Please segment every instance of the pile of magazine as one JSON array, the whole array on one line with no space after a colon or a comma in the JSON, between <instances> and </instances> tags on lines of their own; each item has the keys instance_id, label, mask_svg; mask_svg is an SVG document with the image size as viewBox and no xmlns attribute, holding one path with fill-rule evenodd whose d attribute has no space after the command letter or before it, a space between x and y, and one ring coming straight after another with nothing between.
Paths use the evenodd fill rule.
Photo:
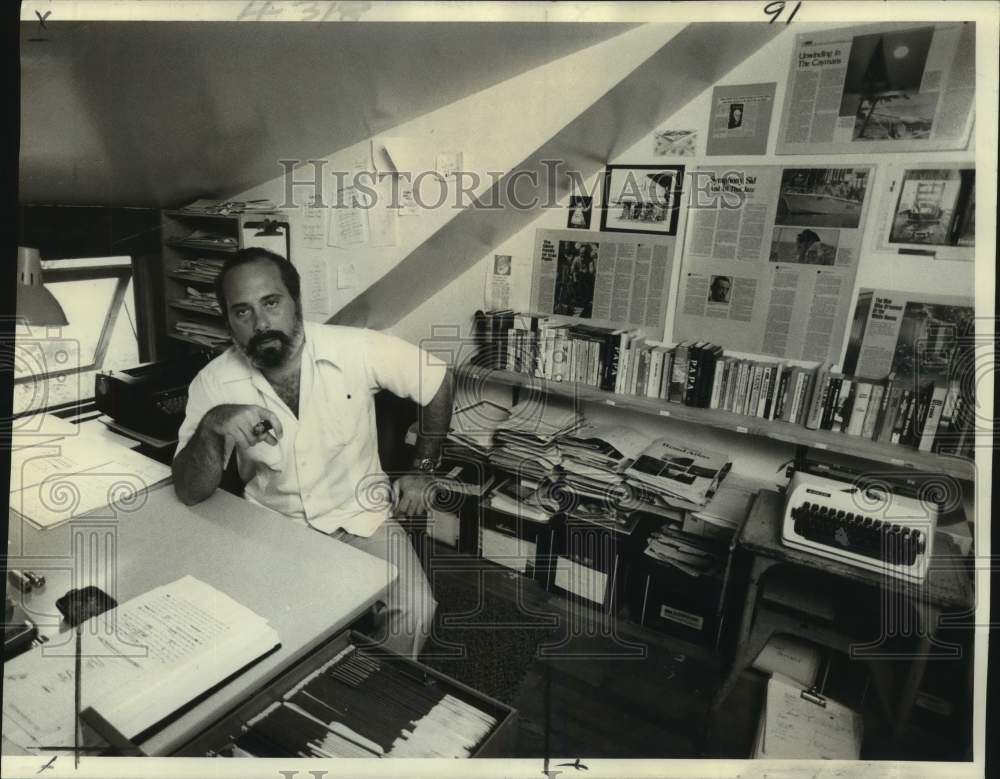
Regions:
<instances>
[{"instance_id":1,"label":"pile of magazine","mask_svg":"<svg viewBox=\"0 0 1000 779\"><path fill-rule=\"evenodd\" d=\"M675 502L679 501L697 507L705 506L715 493L731 466L725 455L696 445L682 445L661 437L648 446L625 471L627 483L646 499L651 497L656 501Z\"/></svg>"},{"instance_id":2,"label":"pile of magazine","mask_svg":"<svg viewBox=\"0 0 1000 779\"><path fill-rule=\"evenodd\" d=\"M480 456L487 457L494 449L494 437L497 427L511 418L511 409L488 400L463 404L456 402L452 416L450 429L447 437L449 442L469 449Z\"/></svg>"},{"instance_id":3,"label":"pile of magazine","mask_svg":"<svg viewBox=\"0 0 1000 779\"><path fill-rule=\"evenodd\" d=\"M579 428L560 437L558 442L564 481L573 492L581 497L601 500L610 505L621 501L626 493L624 486L624 471L650 444L649 439L631 428L612 424L599 425L588 422Z\"/></svg>"},{"instance_id":4,"label":"pile of magazine","mask_svg":"<svg viewBox=\"0 0 1000 779\"><path fill-rule=\"evenodd\" d=\"M510 417L497 426L494 438L494 448L489 455L490 462L497 468L538 481L553 476L561 461L558 438L579 428L583 423L583 416L572 405L554 402L550 399L529 399L515 405L511 410Z\"/></svg>"}]
</instances>

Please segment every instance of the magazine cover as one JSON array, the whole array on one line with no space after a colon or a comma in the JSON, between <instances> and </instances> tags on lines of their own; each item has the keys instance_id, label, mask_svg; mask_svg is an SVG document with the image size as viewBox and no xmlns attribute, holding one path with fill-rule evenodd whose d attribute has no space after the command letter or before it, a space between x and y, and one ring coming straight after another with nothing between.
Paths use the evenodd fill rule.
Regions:
<instances>
[{"instance_id":1,"label":"magazine cover","mask_svg":"<svg viewBox=\"0 0 1000 779\"><path fill-rule=\"evenodd\" d=\"M859 294L844 361L844 374L879 381L893 374L897 380L923 385L928 382L946 383L957 367L966 363L965 349L974 348L974 304L970 298L879 290L862 289Z\"/></svg>"},{"instance_id":2,"label":"magazine cover","mask_svg":"<svg viewBox=\"0 0 1000 779\"><path fill-rule=\"evenodd\" d=\"M662 437L653 442L626 471L626 476L639 482L654 491L677 497L702 506L714 492L731 465L724 454L699 447L679 445Z\"/></svg>"}]
</instances>

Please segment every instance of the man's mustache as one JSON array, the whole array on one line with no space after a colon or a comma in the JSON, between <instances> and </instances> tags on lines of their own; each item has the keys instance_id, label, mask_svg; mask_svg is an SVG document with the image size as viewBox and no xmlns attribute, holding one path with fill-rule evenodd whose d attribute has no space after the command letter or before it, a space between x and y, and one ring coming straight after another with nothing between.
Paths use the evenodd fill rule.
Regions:
<instances>
[{"instance_id":1,"label":"man's mustache","mask_svg":"<svg viewBox=\"0 0 1000 779\"><path fill-rule=\"evenodd\" d=\"M272 330L256 334L251 337L247 345L247 350L252 351L259 350L264 342L271 340L276 340L286 347L290 346L292 342L290 336L281 331Z\"/></svg>"}]
</instances>

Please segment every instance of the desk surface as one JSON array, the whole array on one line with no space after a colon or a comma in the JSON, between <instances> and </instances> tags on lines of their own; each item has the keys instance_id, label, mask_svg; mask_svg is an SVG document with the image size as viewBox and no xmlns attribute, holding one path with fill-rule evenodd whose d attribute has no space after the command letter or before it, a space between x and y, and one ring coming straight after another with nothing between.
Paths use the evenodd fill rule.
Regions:
<instances>
[{"instance_id":1,"label":"desk surface","mask_svg":"<svg viewBox=\"0 0 1000 779\"><path fill-rule=\"evenodd\" d=\"M762 491L758 496L739 536L740 546L754 553L819 571L875 587L883 587L890 582L904 594L926 598L942 608L958 610L972 607L971 583L962 566L960 553L948 536L939 532L935 535L934 550L925 582L918 585L787 546L780 542L784 503L784 497L773 491Z\"/></svg>"},{"instance_id":2,"label":"desk surface","mask_svg":"<svg viewBox=\"0 0 1000 779\"><path fill-rule=\"evenodd\" d=\"M8 537L9 566L45 574L47 585L24 596L23 605L42 633L59 642L70 635L60 631L60 617L54 601L71 588L95 583L121 602L189 574L217 588L268 620L280 636L282 646L197 704L141 745L148 754L169 754L266 681L276 676L361 615L385 590L396 574L393 565L222 491L196 506L184 507L169 484L153 490L131 511L95 513L42 532L11 514ZM5 742L4 752L15 751Z\"/></svg>"}]
</instances>

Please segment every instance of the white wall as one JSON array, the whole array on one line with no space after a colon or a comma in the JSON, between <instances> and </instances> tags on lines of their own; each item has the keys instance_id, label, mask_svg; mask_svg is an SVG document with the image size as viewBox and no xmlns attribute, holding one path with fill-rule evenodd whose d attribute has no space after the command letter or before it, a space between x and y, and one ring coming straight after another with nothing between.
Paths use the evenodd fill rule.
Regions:
<instances>
[{"instance_id":1,"label":"white wall","mask_svg":"<svg viewBox=\"0 0 1000 779\"><path fill-rule=\"evenodd\" d=\"M385 135L407 141L412 171L434 170L438 152L463 151L465 168L480 173L484 183L476 195L488 188L487 170L506 172L534 151L684 28L679 24L659 24L640 27L527 72L400 125ZM297 228L299 213L288 211L293 223L292 258L304 274L321 268L331 294L327 310L307 309L308 318L322 321L340 309L393 268L413 250L461 211L453 207L455 186L453 181L446 206L398 218L396 244L377 248L366 245L312 249L303 244ZM378 138L367 140L327 156L325 171L352 171L361 160L370 159L371 143ZM234 199L268 198L281 205L285 195L284 180L279 177L237 195ZM337 289L338 267L353 265L357 273L357 286ZM424 191L429 202L438 201L439 191L433 177L426 177ZM322 196L329 205L333 197L333 177L326 176ZM310 164L295 172L296 181L312 179L314 168ZM297 201L304 201L307 188L295 188Z\"/></svg>"}]
</instances>

